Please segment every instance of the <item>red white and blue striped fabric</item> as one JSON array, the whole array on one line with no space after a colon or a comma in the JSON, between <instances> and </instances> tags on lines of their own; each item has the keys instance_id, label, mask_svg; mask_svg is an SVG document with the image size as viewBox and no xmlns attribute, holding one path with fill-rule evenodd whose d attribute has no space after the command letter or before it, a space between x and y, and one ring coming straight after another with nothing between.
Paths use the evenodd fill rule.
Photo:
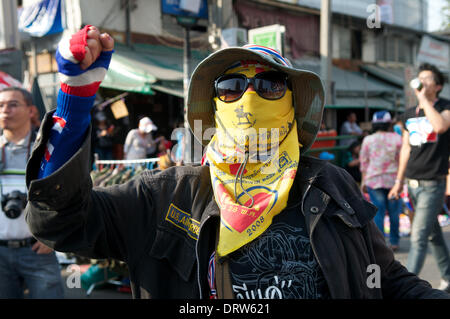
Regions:
<instances>
[{"instance_id":1,"label":"red white and blue striped fabric","mask_svg":"<svg viewBox=\"0 0 450 319\"><path fill-rule=\"evenodd\" d=\"M53 124L52 130L56 131L58 135L61 134L66 124L66 120L64 118L54 115L53 118L52 116L53 120L54 126ZM50 143L50 139L47 143L45 152L44 157L47 162L49 161L54 150L54 146Z\"/></svg>"},{"instance_id":2,"label":"red white and blue striped fabric","mask_svg":"<svg viewBox=\"0 0 450 319\"><path fill-rule=\"evenodd\" d=\"M291 63L280 54L277 50L267 47L259 45L251 44L247 44L249 45L244 45L243 48L244 48L256 51L263 54L270 56L277 62L282 64L283 65L288 67L292 67Z\"/></svg>"},{"instance_id":3,"label":"red white and blue striped fabric","mask_svg":"<svg viewBox=\"0 0 450 319\"><path fill-rule=\"evenodd\" d=\"M210 299L217 299L217 293L215 285L215 250L210 257L209 261L207 278L210 289Z\"/></svg>"},{"instance_id":4,"label":"red white and blue striped fabric","mask_svg":"<svg viewBox=\"0 0 450 319\"><path fill-rule=\"evenodd\" d=\"M47 162L49 161L54 150L54 149L53 145L49 142L47 142L46 148L45 152L44 157Z\"/></svg>"},{"instance_id":5,"label":"red white and blue striped fabric","mask_svg":"<svg viewBox=\"0 0 450 319\"><path fill-rule=\"evenodd\" d=\"M61 133L64 128L66 124L66 120L64 118L54 115L53 117L54 127L53 125L52 129L58 131L56 132Z\"/></svg>"},{"instance_id":6,"label":"red white and blue striped fabric","mask_svg":"<svg viewBox=\"0 0 450 319\"><path fill-rule=\"evenodd\" d=\"M90 67L85 70L80 69L79 63L85 58L89 26L89 24L70 38L63 38L60 42L55 56L58 66L62 92L69 94L82 97L94 96L97 91L101 82L105 77L111 58L113 51L102 51L100 55L94 63Z\"/></svg>"},{"instance_id":7,"label":"red white and blue striped fabric","mask_svg":"<svg viewBox=\"0 0 450 319\"><path fill-rule=\"evenodd\" d=\"M93 64L88 68L84 70L80 68L80 63L85 57L88 37L87 33L90 26L88 25L78 32L74 34L71 38L65 38L60 41L56 55L56 60L58 67L59 75L61 82L61 88L58 94L57 105L56 111L53 115L53 125L41 164L38 178L42 178L48 176L54 172L73 156L80 147L83 141L91 120L90 111L95 100L95 95L101 82L105 76L112 56L113 51L102 52Z\"/></svg>"}]
</instances>

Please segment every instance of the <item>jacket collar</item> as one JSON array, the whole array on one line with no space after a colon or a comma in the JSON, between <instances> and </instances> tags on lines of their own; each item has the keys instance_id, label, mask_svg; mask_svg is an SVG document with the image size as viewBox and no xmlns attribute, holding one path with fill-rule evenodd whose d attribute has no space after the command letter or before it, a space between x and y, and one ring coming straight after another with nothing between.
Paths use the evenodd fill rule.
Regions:
<instances>
[{"instance_id":1,"label":"jacket collar","mask_svg":"<svg viewBox=\"0 0 450 319\"><path fill-rule=\"evenodd\" d=\"M210 217L219 217L220 215L220 211L218 206L215 200L213 192L211 192L211 199L207 205L205 209L205 213L203 214L201 218L200 222L202 225L204 221Z\"/></svg>"},{"instance_id":2,"label":"jacket collar","mask_svg":"<svg viewBox=\"0 0 450 319\"><path fill-rule=\"evenodd\" d=\"M349 227L361 227L367 224L375 215L377 210L374 205L365 200L359 189L345 170L341 169L321 160L311 157L303 156L300 161L298 177L301 186L302 206L302 210L305 215L310 214L319 216L326 211L326 215L340 217ZM335 205L334 209L325 210L331 202Z\"/></svg>"}]
</instances>

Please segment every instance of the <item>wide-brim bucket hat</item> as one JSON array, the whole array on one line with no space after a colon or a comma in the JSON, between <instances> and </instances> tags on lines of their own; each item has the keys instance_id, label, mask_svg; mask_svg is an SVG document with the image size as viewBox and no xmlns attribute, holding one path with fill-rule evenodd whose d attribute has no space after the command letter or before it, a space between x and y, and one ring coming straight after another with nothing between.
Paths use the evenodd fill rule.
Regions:
<instances>
[{"instance_id":1,"label":"wide-brim bucket hat","mask_svg":"<svg viewBox=\"0 0 450 319\"><path fill-rule=\"evenodd\" d=\"M275 50L257 45L247 45L243 47L232 47L219 50L213 53L199 63L192 74L188 92L187 109L187 119L191 130L198 141L205 146L210 142L211 134L204 134L207 129L215 128L213 99L215 96L214 81L231 66L239 61L257 61L268 65L279 71L286 73L292 86L293 98L293 105L295 109L295 117L297 121L298 139L302 146L301 153L305 152L313 143L319 130L322 119L325 97L324 88L320 77L312 72L293 68L290 62L284 58ZM195 124L194 121L202 121Z\"/></svg>"}]
</instances>

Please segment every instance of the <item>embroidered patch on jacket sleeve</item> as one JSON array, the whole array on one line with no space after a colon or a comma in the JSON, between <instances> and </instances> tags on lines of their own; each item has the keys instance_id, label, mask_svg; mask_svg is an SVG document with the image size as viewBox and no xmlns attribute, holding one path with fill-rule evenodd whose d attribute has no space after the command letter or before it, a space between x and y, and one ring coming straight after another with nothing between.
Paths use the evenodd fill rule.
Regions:
<instances>
[{"instance_id":1,"label":"embroidered patch on jacket sleeve","mask_svg":"<svg viewBox=\"0 0 450 319\"><path fill-rule=\"evenodd\" d=\"M181 210L173 204L170 204L165 220L173 224L173 225L186 232L188 236L195 240L198 240L199 231L200 227L200 222L194 219L192 219L190 214Z\"/></svg>"}]
</instances>

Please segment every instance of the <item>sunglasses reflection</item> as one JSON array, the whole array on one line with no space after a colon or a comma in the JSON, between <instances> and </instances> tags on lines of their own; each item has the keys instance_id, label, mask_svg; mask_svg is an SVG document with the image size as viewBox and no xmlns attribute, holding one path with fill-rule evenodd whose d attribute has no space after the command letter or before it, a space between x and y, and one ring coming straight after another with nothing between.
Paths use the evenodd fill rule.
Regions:
<instances>
[{"instance_id":1,"label":"sunglasses reflection","mask_svg":"<svg viewBox=\"0 0 450 319\"><path fill-rule=\"evenodd\" d=\"M252 78L245 77L245 75L240 73L223 75L215 81L215 87L216 95L222 102L233 102L241 98L244 93L249 89L250 85L257 94L263 98L269 100L274 100L282 98L286 91L288 85L287 81L287 77L284 73L273 71L259 73Z\"/></svg>"}]
</instances>

